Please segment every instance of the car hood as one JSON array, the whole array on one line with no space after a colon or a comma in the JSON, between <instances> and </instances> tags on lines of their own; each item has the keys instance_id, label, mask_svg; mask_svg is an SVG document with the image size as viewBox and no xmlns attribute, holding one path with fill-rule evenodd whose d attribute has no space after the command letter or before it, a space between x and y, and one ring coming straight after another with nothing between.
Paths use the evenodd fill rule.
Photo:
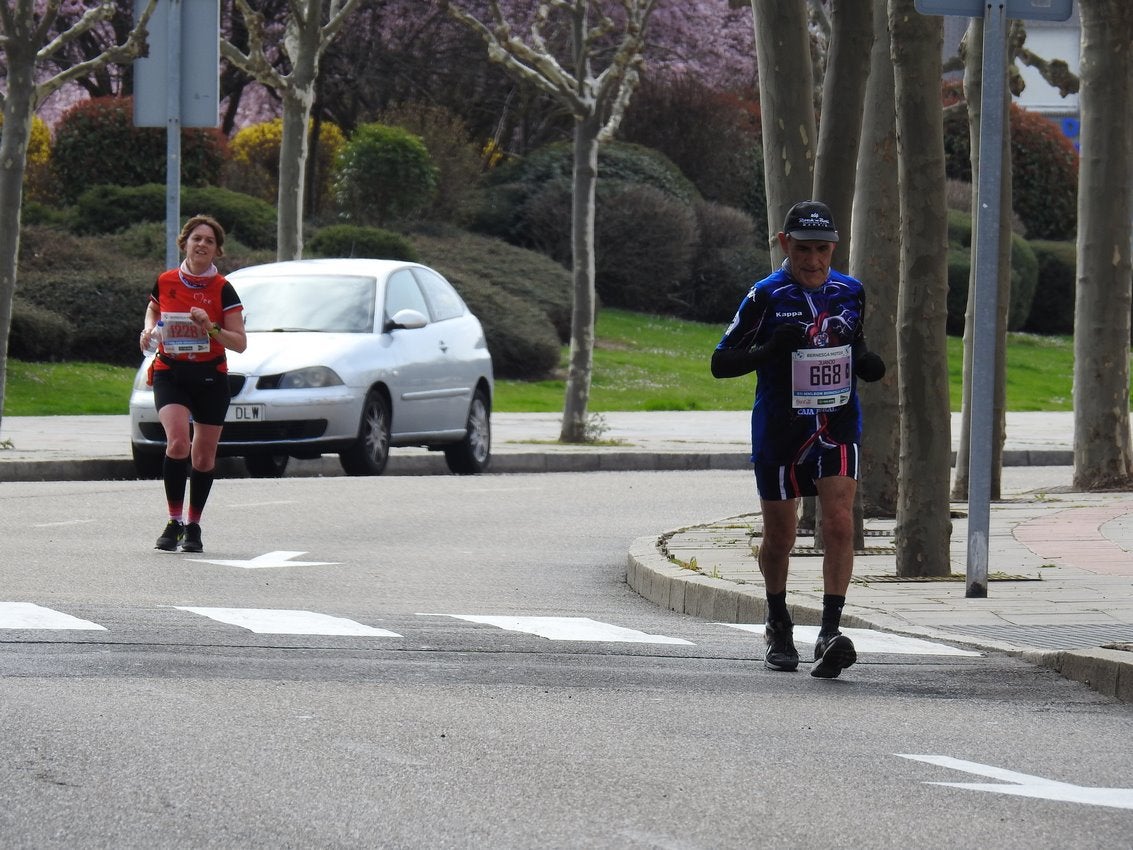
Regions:
<instances>
[{"instance_id":1,"label":"car hood","mask_svg":"<svg viewBox=\"0 0 1133 850\"><path fill-rule=\"evenodd\" d=\"M247 334L248 345L244 352L228 351L227 356L229 372L259 376L277 374L313 366L325 366L339 371L342 366L351 362L357 363L360 355L372 361L379 353L381 347L376 337L369 334L337 333L270 332L253 332Z\"/></svg>"}]
</instances>

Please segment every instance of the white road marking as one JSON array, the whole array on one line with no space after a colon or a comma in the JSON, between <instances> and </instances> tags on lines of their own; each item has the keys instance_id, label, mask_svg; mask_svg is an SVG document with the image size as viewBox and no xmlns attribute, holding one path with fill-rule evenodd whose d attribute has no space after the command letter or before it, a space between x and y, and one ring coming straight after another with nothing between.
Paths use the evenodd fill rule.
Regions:
<instances>
[{"instance_id":1,"label":"white road marking","mask_svg":"<svg viewBox=\"0 0 1133 850\"><path fill-rule=\"evenodd\" d=\"M917 638L887 633L867 629L841 628L842 633L851 638L857 651L861 653L953 656L979 656L983 653L958 648ZM819 627L812 626L794 625L794 637L796 644L813 644L817 638ZM725 626L754 633L762 637L764 632L764 624L752 624L718 623Z\"/></svg>"},{"instance_id":2,"label":"white road marking","mask_svg":"<svg viewBox=\"0 0 1133 850\"><path fill-rule=\"evenodd\" d=\"M66 526L72 525L87 524L95 522L95 519L73 519L71 520L59 521L33 524L31 527L36 528L44 528Z\"/></svg>"},{"instance_id":3,"label":"white road marking","mask_svg":"<svg viewBox=\"0 0 1133 850\"><path fill-rule=\"evenodd\" d=\"M275 551L246 560L217 560L190 558L186 560L223 566L228 566L249 569L276 568L282 567L299 566L333 565L338 562L314 562L294 561L290 559L306 553L302 551Z\"/></svg>"},{"instance_id":4,"label":"white road marking","mask_svg":"<svg viewBox=\"0 0 1133 850\"><path fill-rule=\"evenodd\" d=\"M487 616L444 614L419 614L419 616L444 616L471 622L494 626L501 629L531 634L551 640L564 641L617 642L686 645L693 645L690 641L661 635L654 635L581 617L513 616Z\"/></svg>"},{"instance_id":5,"label":"white road marking","mask_svg":"<svg viewBox=\"0 0 1133 850\"><path fill-rule=\"evenodd\" d=\"M1080 786L941 755L924 755L894 754L900 757L999 780L1007 784L940 782L924 782L928 784L1032 798L1133 810L1133 788L1100 788Z\"/></svg>"},{"instance_id":6,"label":"white road marking","mask_svg":"<svg viewBox=\"0 0 1133 850\"><path fill-rule=\"evenodd\" d=\"M7 629L77 630L107 630L105 627L58 611L30 603L0 601L0 628Z\"/></svg>"},{"instance_id":7,"label":"white road marking","mask_svg":"<svg viewBox=\"0 0 1133 850\"><path fill-rule=\"evenodd\" d=\"M364 625L352 620L309 611L278 609L262 609L173 606L179 610L195 613L211 619L240 627L259 634L270 634L402 637L397 633Z\"/></svg>"}]
</instances>

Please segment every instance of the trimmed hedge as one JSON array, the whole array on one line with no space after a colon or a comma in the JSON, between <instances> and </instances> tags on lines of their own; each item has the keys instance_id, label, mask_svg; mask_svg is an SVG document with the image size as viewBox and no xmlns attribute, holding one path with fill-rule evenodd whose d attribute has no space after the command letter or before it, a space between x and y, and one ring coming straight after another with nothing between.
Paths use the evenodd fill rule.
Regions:
<instances>
[{"instance_id":1,"label":"trimmed hedge","mask_svg":"<svg viewBox=\"0 0 1133 850\"><path fill-rule=\"evenodd\" d=\"M134 186L165 181L167 165L166 129L156 127L138 127L133 124L133 97L101 97L80 102L64 113L57 125L51 155L51 169L60 195L67 201L73 201L87 188L96 184ZM202 186L217 183L227 154L227 138L217 129L182 129L180 179L185 186Z\"/></svg>"},{"instance_id":2,"label":"trimmed hedge","mask_svg":"<svg viewBox=\"0 0 1133 850\"><path fill-rule=\"evenodd\" d=\"M438 269L442 267L460 269L485 281L490 285L535 306L554 328L559 342L569 343L573 297L571 272L542 254L511 245L503 241L463 231L453 231L442 234L414 233L411 238L423 262Z\"/></svg>"},{"instance_id":3,"label":"trimmed hedge","mask_svg":"<svg viewBox=\"0 0 1133 850\"><path fill-rule=\"evenodd\" d=\"M148 184L143 186L127 187L104 185L94 186L81 194L72 210L71 227L78 234L116 233L143 221L164 221L166 217L166 188L160 184ZM277 213L273 206L250 196L217 187L200 188L184 187L181 194L182 219L187 220L189 216L202 212L214 216L225 229L226 235L253 249L275 249Z\"/></svg>"},{"instance_id":4,"label":"trimmed hedge","mask_svg":"<svg viewBox=\"0 0 1133 850\"><path fill-rule=\"evenodd\" d=\"M972 228L970 216L957 211L949 211L949 226L947 328L948 335L963 335L970 284ZM1011 255L1011 283L1007 331L1017 331L1022 329L1030 314L1038 281L1038 263L1035 253L1025 239L1013 232Z\"/></svg>"},{"instance_id":5,"label":"trimmed hedge","mask_svg":"<svg viewBox=\"0 0 1133 850\"><path fill-rule=\"evenodd\" d=\"M1039 240L1030 243L1038 262L1038 283L1030 314L1022 329L1039 334L1072 334L1074 329L1076 286L1076 245L1072 242L1064 242Z\"/></svg>"},{"instance_id":6,"label":"trimmed hedge","mask_svg":"<svg viewBox=\"0 0 1133 850\"><path fill-rule=\"evenodd\" d=\"M416 262L418 258L416 251L410 241L399 234L379 228L354 225L332 225L319 229L307 243L310 253L324 257L361 257L391 259Z\"/></svg>"}]
</instances>

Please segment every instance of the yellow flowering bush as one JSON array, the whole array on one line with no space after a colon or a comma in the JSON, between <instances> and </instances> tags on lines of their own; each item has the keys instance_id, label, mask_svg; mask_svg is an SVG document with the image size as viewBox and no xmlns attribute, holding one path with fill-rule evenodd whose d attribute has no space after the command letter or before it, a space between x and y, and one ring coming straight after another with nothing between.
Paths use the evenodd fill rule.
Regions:
<instances>
[{"instance_id":1,"label":"yellow flowering bush","mask_svg":"<svg viewBox=\"0 0 1133 850\"><path fill-rule=\"evenodd\" d=\"M236 133L229 145L230 159L225 176L225 187L249 194L274 204L278 194L279 157L282 137L282 118L277 118L270 121L247 126ZM312 148L316 158L308 162L308 168L316 168L316 197L308 199L313 209L321 209L329 203L331 173L334 161L346 140L340 128L334 123L324 122L319 125L318 144ZM309 132L314 133L314 119L309 121Z\"/></svg>"}]
</instances>

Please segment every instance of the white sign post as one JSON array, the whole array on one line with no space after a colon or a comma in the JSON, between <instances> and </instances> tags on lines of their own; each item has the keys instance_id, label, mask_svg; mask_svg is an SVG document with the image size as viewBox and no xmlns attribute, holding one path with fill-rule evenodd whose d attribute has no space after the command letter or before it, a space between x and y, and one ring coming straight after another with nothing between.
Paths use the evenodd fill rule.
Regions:
<instances>
[{"instance_id":1,"label":"white sign post","mask_svg":"<svg viewBox=\"0 0 1133 850\"><path fill-rule=\"evenodd\" d=\"M974 299L973 347L969 413L968 540L967 550L966 597L985 598L988 593L988 556L995 372L998 341L996 319L1000 270L998 252L1005 116L1004 102L1006 81L1006 18L1068 20L1072 11L1072 0L1001 0L992 3L981 0L915 0L915 7L921 14L954 15L984 18L980 132L976 216L974 224L975 276L970 298Z\"/></svg>"},{"instance_id":2,"label":"white sign post","mask_svg":"<svg viewBox=\"0 0 1133 850\"><path fill-rule=\"evenodd\" d=\"M166 209L166 266L170 268L178 264L179 251L176 243L180 228L181 127L216 127L219 123L219 0L159 0L150 21L148 39L148 56L134 61L134 124L140 127L165 127L167 136ZM146 0L135 0L135 17L139 17Z\"/></svg>"}]
</instances>

